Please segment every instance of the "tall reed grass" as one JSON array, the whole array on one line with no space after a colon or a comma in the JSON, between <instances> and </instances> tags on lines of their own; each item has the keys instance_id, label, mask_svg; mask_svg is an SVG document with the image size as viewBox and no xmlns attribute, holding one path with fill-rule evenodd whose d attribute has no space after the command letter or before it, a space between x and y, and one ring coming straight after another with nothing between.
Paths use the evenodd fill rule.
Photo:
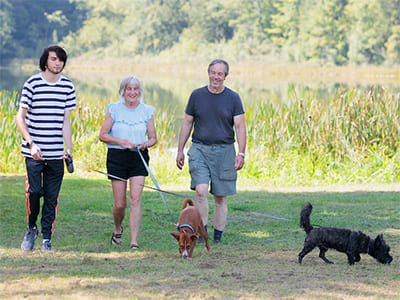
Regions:
<instances>
[{"instance_id":1,"label":"tall reed grass","mask_svg":"<svg viewBox=\"0 0 400 300\"><path fill-rule=\"evenodd\" d=\"M4 91L0 91L0 158L0 173L19 173L24 170L23 159L20 154L20 149L22 138L16 125L15 118L18 108L18 94L15 92L12 93Z\"/></svg>"},{"instance_id":2,"label":"tall reed grass","mask_svg":"<svg viewBox=\"0 0 400 300\"><path fill-rule=\"evenodd\" d=\"M393 182L399 179L400 94L394 94L384 89L377 89L372 88L365 95L354 89L339 91L334 95L325 99L316 99L314 95L306 93L300 96L293 93L288 96L288 103L275 105L268 101L247 109L248 142L250 150L254 155L254 163L247 164L247 173L259 182L259 177L264 177L261 183L286 183L305 184L316 183L383 182Z\"/></svg>"},{"instance_id":3,"label":"tall reed grass","mask_svg":"<svg viewBox=\"0 0 400 300\"><path fill-rule=\"evenodd\" d=\"M267 99L258 104L250 104L246 109L246 119L248 134L248 147L245 168L239 172L239 185L247 186L260 185L306 185L364 183L373 182L382 183L395 182L400 179L399 169L400 105L400 94L395 94L382 88L372 88L366 93L362 93L356 89L340 90L334 95L327 95L325 99L321 99L307 92L298 95L293 91L289 91L288 102L277 104ZM73 124L74 158L78 167L105 170L106 147L97 139L107 105L104 101L85 99L78 104L77 110L73 112ZM187 170L180 172L175 167L176 143L179 127L173 113L156 112L155 118L159 142L151 151L151 169L160 179L160 184L179 184L188 180ZM18 98L17 93L0 92L0 109L1 125L0 154L2 158L0 165L0 173L24 173L23 159L19 156L21 137L15 124Z\"/></svg>"}]
</instances>

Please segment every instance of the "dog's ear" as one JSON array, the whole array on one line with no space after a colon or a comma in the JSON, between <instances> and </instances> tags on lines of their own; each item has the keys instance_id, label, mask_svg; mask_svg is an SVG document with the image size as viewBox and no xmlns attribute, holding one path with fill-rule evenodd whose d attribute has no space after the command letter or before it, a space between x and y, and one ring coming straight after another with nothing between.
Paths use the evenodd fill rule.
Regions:
<instances>
[{"instance_id":1,"label":"dog's ear","mask_svg":"<svg viewBox=\"0 0 400 300\"><path fill-rule=\"evenodd\" d=\"M179 234L173 233L170 234L179 242Z\"/></svg>"},{"instance_id":2,"label":"dog's ear","mask_svg":"<svg viewBox=\"0 0 400 300\"><path fill-rule=\"evenodd\" d=\"M375 240L375 244L381 244L383 240L383 234L380 234L379 236L378 234Z\"/></svg>"},{"instance_id":3,"label":"dog's ear","mask_svg":"<svg viewBox=\"0 0 400 300\"><path fill-rule=\"evenodd\" d=\"M194 241L198 239L198 236L196 234L192 234L191 236L191 240Z\"/></svg>"}]
</instances>

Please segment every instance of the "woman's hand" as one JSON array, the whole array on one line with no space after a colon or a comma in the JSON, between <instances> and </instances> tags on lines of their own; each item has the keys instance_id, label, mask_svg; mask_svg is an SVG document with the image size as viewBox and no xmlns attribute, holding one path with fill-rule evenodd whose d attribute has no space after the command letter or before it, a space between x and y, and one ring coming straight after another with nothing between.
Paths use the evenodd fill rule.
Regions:
<instances>
[{"instance_id":1,"label":"woman's hand","mask_svg":"<svg viewBox=\"0 0 400 300\"><path fill-rule=\"evenodd\" d=\"M119 141L119 145L124 148L127 149L131 149L136 148L136 144L134 144L128 140L124 139L122 139Z\"/></svg>"},{"instance_id":2,"label":"woman's hand","mask_svg":"<svg viewBox=\"0 0 400 300\"><path fill-rule=\"evenodd\" d=\"M137 143L136 145L135 143L133 148L136 149L139 147L140 150L142 151L149 148L147 143Z\"/></svg>"}]
</instances>

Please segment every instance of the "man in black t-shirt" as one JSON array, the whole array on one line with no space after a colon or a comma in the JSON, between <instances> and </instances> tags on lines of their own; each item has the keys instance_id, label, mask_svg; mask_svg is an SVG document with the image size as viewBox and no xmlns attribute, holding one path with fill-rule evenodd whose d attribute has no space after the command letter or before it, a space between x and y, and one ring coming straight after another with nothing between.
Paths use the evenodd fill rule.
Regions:
<instances>
[{"instance_id":1,"label":"man in black t-shirt","mask_svg":"<svg viewBox=\"0 0 400 300\"><path fill-rule=\"evenodd\" d=\"M237 171L241 169L244 164L246 144L246 129L243 106L239 94L224 86L224 82L229 72L229 66L227 62L221 59L216 59L210 63L208 69L209 85L194 90L190 96L185 112L185 116L181 127L176 162L179 169L184 167L184 148L193 128L192 144L188 152L189 160L189 170L191 177L191 189L196 190L196 198L205 202L196 201L196 206L199 210L206 228L207 229L209 207L206 201L210 184L210 192L214 197L216 204L214 211L214 232L213 241L220 242L225 227L227 216L227 196L236 194L236 187ZM238 155L235 149L235 131L238 147Z\"/></svg>"}]
</instances>

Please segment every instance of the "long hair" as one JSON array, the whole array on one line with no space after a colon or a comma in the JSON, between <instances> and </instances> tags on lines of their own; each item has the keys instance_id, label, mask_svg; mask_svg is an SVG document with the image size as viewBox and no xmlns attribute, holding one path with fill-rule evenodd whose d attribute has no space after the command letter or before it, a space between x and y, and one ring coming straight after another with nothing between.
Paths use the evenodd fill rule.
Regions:
<instances>
[{"instance_id":1,"label":"long hair","mask_svg":"<svg viewBox=\"0 0 400 300\"><path fill-rule=\"evenodd\" d=\"M63 70L66 64L67 60L68 57L66 52L64 49L57 45L49 45L44 49L39 61L39 65L41 70L44 71L46 70L47 62L49 54L49 52L55 52L57 56L60 60L64 62L64 63L63 67L61 71Z\"/></svg>"},{"instance_id":2,"label":"long hair","mask_svg":"<svg viewBox=\"0 0 400 300\"><path fill-rule=\"evenodd\" d=\"M129 75L123 79L122 80L120 85L119 94L121 97L121 99L125 100L123 96L124 92L128 85L134 85L138 87L140 91L139 98L139 100L142 104L143 100L143 96L144 92L140 81L136 76L132 75Z\"/></svg>"}]
</instances>

